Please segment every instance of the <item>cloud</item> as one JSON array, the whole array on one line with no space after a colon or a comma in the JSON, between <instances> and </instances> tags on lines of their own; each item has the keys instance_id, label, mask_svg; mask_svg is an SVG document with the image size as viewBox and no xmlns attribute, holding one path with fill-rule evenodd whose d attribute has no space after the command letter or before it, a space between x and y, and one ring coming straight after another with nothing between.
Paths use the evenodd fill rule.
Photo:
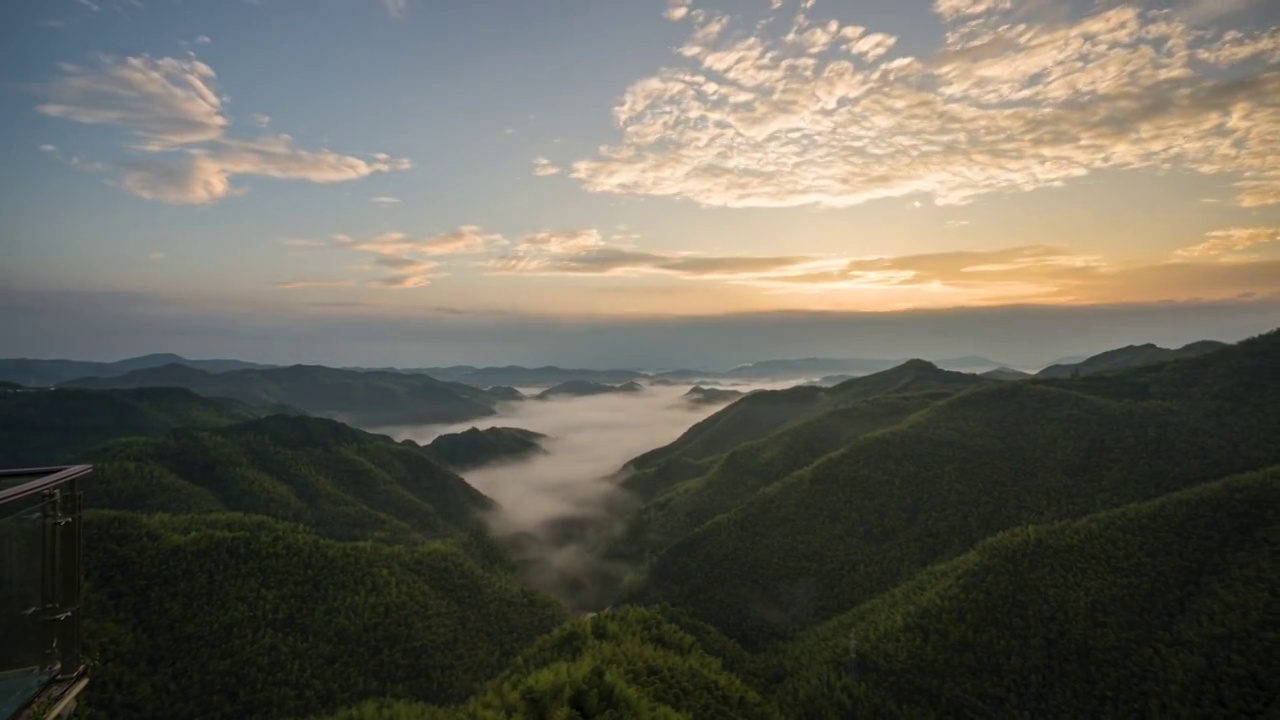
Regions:
<instances>
[{"instance_id":1,"label":"cloud","mask_svg":"<svg viewBox=\"0 0 1280 720\"><path fill-rule=\"evenodd\" d=\"M409 274L386 277L370 281L369 284L375 286L398 289L405 289L425 287L430 284L431 275L409 273Z\"/></svg>"},{"instance_id":2,"label":"cloud","mask_svg":"<svg viewBox=\"0 0 1280 720\"><path fill-rule=\"evenodd\" d=\"M222 101L213 86L216 75L210 67L194 58L111 57L99 56L96 69L63 62L60 67L64 75L46 87L50 101L36 107L39 113L89 124L105 124L127 129L139 138L146 149L162 149L221 138L228 123L222 112Z\"/></svg>"},{"instance_id":3,"label":"cloud","mask_svg":"<svg viewBox=\"0 0 1280 720\"><path fill-rule=\"evenodd\" d=\"M151 252L148 256L148 260L155 261L163 259L166 257L166 253L156 251L158 252Z\"/></svg>"},{"instance_id":4,"label":"cloud","mask_svg":"<svg viewBox=\"0 0 1280 720\"><path fill-rule=\"evenodd\" d=\"M492 274L510 275L634 276L655 274L695 279L716 279L727 280L770 277L780 274L802 273L829 265L830 261L806 257L713 256L694 253L663 253L643 252L606 244L597 230L541 231L525 236L514 248L515 252L481 262Z\"/></svg>"},{"instance_id":5,"label":"cloud","mask_svg":"<svg viewBox=\"0 0 1280 720\"><path fill-rule=\"evenodd\" d=\"M562 170L551 162L549 159L540 156L534 159L534 174L538 176L549 176L559 174Z\"/></svg>"},{"instance_id":6,"label":"cloud","mask_svg":"<svg viewBox=\"0 0 1280 720\"><path fill-rule=\"evenodd\" d=\"M1255 226L1247 227L1238 226L1212 231L1206 234L1207 240L1199 244L1178 250L1176 255L1193 258L1223 255L1243 251L1255 246L1275 241L1280 241L1280 227Z\"/></svg>"},{"instance_id":7,"label":"cloud","mask_svg":"<svg viewBox=\"0 0 1280 720\"><path fill-rule=\"evenodd\" d=\"M260 113L254 113L249 116L250 122L259 127L264 128L268 126L271 121L271 117L268 115Z\"/></svg>"},{"instance_id":8,"label":"cloud","mask_svg":"<svg viewBox=\"0 0 1280 720\"><path fill-rule=\"evenodd\" d=\"M425 288L434 278L445 277L447 273L435 272L442 264L437 260L428 258L478 253L505 242L500 234L485 233L482 227L466 225L447 232L425 237L413 237L401 231L391 231L368 237L358 238L343 234L335 235L329 244L307 239L292 239L283 242L294 247L306 248L329 247L360 251L373 255L371 268L389 268L397 274L362 282L365 286L395 289ZM352 279L348 284L357 284Z\"/></svg>"},{"instance_id":9,"label":"cloud","mask_svg":"<svg viewBox=\"0 0 1280 720\"><path fill-rule=\"evenodd\" d=\"M325 150L313 151L296 149L289 135L275 135L249 141L226 139L216 141L207 149L188 149L168 160L136 162L126 165L122 181L124 187L140 197L176 204L205 204L243 193L245 189L232 186L231 179L239 175L247 175L307 181L322 184L350 181L378 173L405 170L412 166L409 161L376 154L366 159Z\"/></svg>"},{"instance_id":10,"label":"cloud","mask_svg":"<svg viewBox=\"0 0 1280 720\"><path fill-rule=\"evenodd\" d=\"M212 43L212 39L207 35L199 35L193 39L193 43L197 45L208 45Z\"/></svg>"},{"instance_id":11,"label":"cloud","mask_svg":"<svg viewBox=\"0 0 1280 720\"><path fill-rule=\"evenodd\" d=\"M302 238L288 238L281 241L284 245L297 248L315 248L325 246L324 241Z\"/></svg>"},{"instance_id":12,"label":"cloud","mask_svg":"<svg viewBox=\"0 0 1280 720\"><path fill-rule=\"evenodd\" d=\"M305 280L285 281L274 283L276 287L283 289L324 288L329 287L348 287L354 284L351 280L345 280L338 279L334 280Z\"/></svg>"},{"instance_id":13,"label":"cloud","mask_svg":"<svg viewBox=\"0 0 1280 720\"><path fill-rule=\"evenodd\" d=\"M58 148L54 145L50 144L41 144L38 149L43 152L56 152Z\"/></svg>"},{"instance_id":14,"label":"cloud","mask_svg":"<svg viewBox=\"0 0 1280 720\"><path fill-rule=\"evenodd\" d=\"M673 21L679 21L686 17L689 13L692 0L668 0L668 6L662 15L667 19Z\"/></svg>"},{"instance_id":15,"label":"cloud","mask_svg":"<svg viewBox=\"0 0 1280 720\"><path fill-rule=\"evenodd\" d=\"M573 163L568 173L590 191L687 199L707 207L848 207L883 198L926 195L942 205L964 203L988 193L1030 190L1064 183L1104 169L1170 169L1221 177L1235 186L1235 204L1247 207L1280 203L1280 168L1270 151L1280 131L1280 30L1196 28L1176 13L1131 3L1098 3L1082 16L1070 18L1059 3L1000 0L938 0L933 6L946 31L941 49L927 57L896 53L895 37L858 26L800 16L783 36L762 25L728 33L724 16L693 12L693 32L669 65L627 87L613 112L621 137L592 156Z\"/></svg>"},{"instance_id":16,"label":"cloud","mask_svg":"<svg viewBox=\"0 0 1280 720\"><path fill-rule=\"evenodd\" d=\"M376 196L370 198L369 202L376 205L387 207L401 202L400 198L388 196Z\"/></svg>"},{"instance_id":17,"label":"cloud","mask_svg":"<svg viewBox=\"0 0 1280 720\"><path fill-rule=\"evenodd\" d=\"M395 19L402 19L407 15L408 7L408 0L380 0L387 12Z\"/></svg>"},{"instance_id":18,"label":"cloud","mask_svg":"<svg viewBox=\"0 0 1280 720\"><path fill-rule=\"evenodd\" d=\"M428 255L447 255L482 252L492 245L502 242L501 234L485 233L481 226L465 225L448 232L417 238L400 231L391 231L367 238L355 238L345 235L334 236L336 246L385 255L421 254Z\"/></svg>"},{"instance_id":19,"label":"cloud","mask_svg":"<svg viewBox=\"0 0 1280 720\"><path fill-rule=\"evenodd\" d=\"M223 112L222 99L215 88L215 71L191 54L184 58L123 57L99 56L97 67L61 64L62 76L45 87L51 101L36 107L41 113L82 123L112 125L129 131L136 139L131 148L154 156L123 163L120 185L140 197L175 204L208 204L246 191L232 184L233 177L249 175L323 183L345 182L377 173L403 171L412 166L409 160L376 153L364 158L323 149L308 150L295 147L289 134L268 135L253 139L225 137L229 122ZM262 126L270 119L265 116L252 116Z\"/></svg>"},{"instance_id":20,"label":"cloud","mask_svg":"<svg viewBox=\"0 0 1280 720\"><path fill-rule=\"evenodd\" d=\"M566 231L551 231L547 230L535 232L524 237L516 247L523 252L576 253L588 251L601 247L604 243L599 231L595 229L583 229Z\"/></svg>"}]
</instances>

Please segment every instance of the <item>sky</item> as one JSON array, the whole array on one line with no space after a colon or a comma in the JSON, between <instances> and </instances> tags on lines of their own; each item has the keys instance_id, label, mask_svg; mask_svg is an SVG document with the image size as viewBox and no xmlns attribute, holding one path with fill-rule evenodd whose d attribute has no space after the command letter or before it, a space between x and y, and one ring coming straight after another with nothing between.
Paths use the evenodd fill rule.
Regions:
<instances>
[{"instance_id":1,"label":"sky","mask_svg":"<svg viewBox=\"0 0 1280 720\"><path fill-rule=\"evenodd\" d=\"M0 11L0 118L7 135L0 176L0 356L111 358L162 351L269 361L421 366L456 362L715 367L769 357L995 354L1025 364L1143 341L1235 340L1280 325L1280 6L1272 0L523 0L7 0Z\"/></svg>"}]
</instances>

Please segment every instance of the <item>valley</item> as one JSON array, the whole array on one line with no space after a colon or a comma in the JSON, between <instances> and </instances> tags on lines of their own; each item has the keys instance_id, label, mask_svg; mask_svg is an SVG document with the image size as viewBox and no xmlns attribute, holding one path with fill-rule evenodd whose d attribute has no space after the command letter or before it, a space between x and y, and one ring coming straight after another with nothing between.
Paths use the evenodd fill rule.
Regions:
<instances>
[{"instance_id":1,"label":"valley","mask_svg":"<svg viewBox=\"0 0 1280 720\"><path fill-rule=\"evenodd\" d=\"M1276 610L1280 475L1280 331L1234 345L1086 376L998 379L915 360L826 387L774 381L705 402L687 402L688 380L535 400L536 387L491 403L481 422L355 427L271 403L317 397L305 388L244 399L201 394L125 373L103 387L0 392L0 446L11 464L89 462L95 471L85 487L86 647L96 666L87 705L91 717L415 719L542 716L554 708L578 708L580 717L785 717L926 716L942 713L1059 715L1067 711L1114 715L1154 706L1253 716L1275 705L1274 627L1263 621ZM375 398L385 374L351 374L343 398ZM1190 679L1180 670L1218 652L1228 654ZM1158 658L1142 676L1129 669L1141 658ZM235 387L221 377L198 387ZM1181 677L1176 696L1160 688Z\"/></svg>"}]
</instances>

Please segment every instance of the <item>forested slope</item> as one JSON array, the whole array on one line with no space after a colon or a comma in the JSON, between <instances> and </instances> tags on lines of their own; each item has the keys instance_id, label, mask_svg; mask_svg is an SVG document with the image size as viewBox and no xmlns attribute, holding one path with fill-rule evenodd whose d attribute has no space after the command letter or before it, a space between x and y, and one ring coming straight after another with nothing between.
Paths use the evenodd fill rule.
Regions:
<instances>
[{"instance_id":1,"label":"forested slope","mask_svg":"<svg viewBox=\"0 0 1280 720\"><path fill-rule=\"evenodd\" d=\"M351 540L378 539L404 541L446 536L480 527L476 514L491 507L493 502L437 462L419 446L372 434L327 419L279 415L211 430L179 429L160 437L123 439L95 449L84 458L95 466L93 480L85 484L86 503L91 507L151 512L246 512L304 524L329 537Z\"/></svg>"},{"instance_id":2,"label":"forested slope","mask_svg":"<svg viewBox=\"0 0 1280 720\"><path fill-rule=\"evenodd\" d=\"M623 486L647 499L680 482L699 476L710 470L718 456L746 443L772 435L792 425L833 410L876 397L894 394L951 393L991 381L969 374L943 370L925 361L912 360L888 370L849 380L832 387L799 386L786 389L751 393L696 424L671 443L636 457L626 464L630 473Z\"/></svg>"},{"instance_id":3,"label":"forested slope","mask_svg":"<svg viewBox=\"0 0 1280 720\"><path fill-rule=\"evenodd\" d=\"M369 697L400 696L438 702L461 701L504 668L512 656L564 618L564 612L549 598L517 584L503 569L478 563L467 539L400 545L330 541L304 527L257 516L226 514L176 515L90 511L86 518L85 563L88 570L85 616L86 651L95 659L88 700L94 718L200 720L291 717L330 711Z\"/></svg>"},{"instance_id":4,"label":"forested slope","mask_svg":"<svg viewBox=\"0 0 1280 720\"><path fill-rule=\"evenodd\" d=\"M690 611L748 645L760 646L786 637L883 592L930 564L960 555L985 537L1026 524L1068 519L1181 490L1222 476L1280 463L1280 420L1280 334L1273 333L1212 355L1101 379L1078 389L1069 382L994 383L939 402L900 425L858 439L757 494L738 509L718 517L667 548L650 566L645 583L632 598L636 602L666 601Z\"/></svg>"},{"instance_id":5,"label":"forested slope","mask_svg":"<svg viewBox=\"0 0 1280 720\"><path fill-rule=\"evenodd\" d=\"M67 462L94 446L122 437L156 435L178 427L216 427L261 417L262 411L237 402L207 398L182 388L141 388L122 390L96 390L69 388L0 393L0 467L29 467L50 466Z\"/></svg>"},{"instance_id":6,"label":"forested slope","mask_svg":"<svg viewBox=\"0 0 1280 720\"><path fill-rule=\"evenodd\" d=\"M1280 708L1280 657L1273 652L1280 639L1280 470L1271 468L1069 522L1013 529L808 633L770 656L778 706L803 710L794 717L1267 717Z\"/></svg>"}]
</instances>

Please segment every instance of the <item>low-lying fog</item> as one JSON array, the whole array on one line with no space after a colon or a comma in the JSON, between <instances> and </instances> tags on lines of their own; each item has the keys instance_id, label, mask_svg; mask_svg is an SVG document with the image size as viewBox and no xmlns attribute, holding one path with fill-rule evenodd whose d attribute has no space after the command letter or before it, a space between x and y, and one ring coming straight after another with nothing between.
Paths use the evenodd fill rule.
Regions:
<instances>
[{"instance_id":1,"label":"low-lying fog","mask_svg":"<svg viewBox=\"0 0 1280 720\"><path fill-rule=\"evenodd\" d=\"M651 386L640 392L515 402L502 405L498 414L459 424L382 428L376 431L425 444L441 434L494 426L517 427L548 435L542 444L547 453L516 462L488 466L462 473L466 480L502 506L487 519L494 534L503 539L519 538L520 558L536 566L525 570L529 581L573 606L588 607L601 599L600 575L617 581L626 568L604 567L597 556L599 537L611 520L609 510L624 501L614 476L624 463L640 454L673 441L689 427L724 406L691 404L681 397L690 387L683 386ZM788 387L795 382L735 387L741 390ZM521 388L529 396L538 390Z\"/></svg>"}]
</instances>

